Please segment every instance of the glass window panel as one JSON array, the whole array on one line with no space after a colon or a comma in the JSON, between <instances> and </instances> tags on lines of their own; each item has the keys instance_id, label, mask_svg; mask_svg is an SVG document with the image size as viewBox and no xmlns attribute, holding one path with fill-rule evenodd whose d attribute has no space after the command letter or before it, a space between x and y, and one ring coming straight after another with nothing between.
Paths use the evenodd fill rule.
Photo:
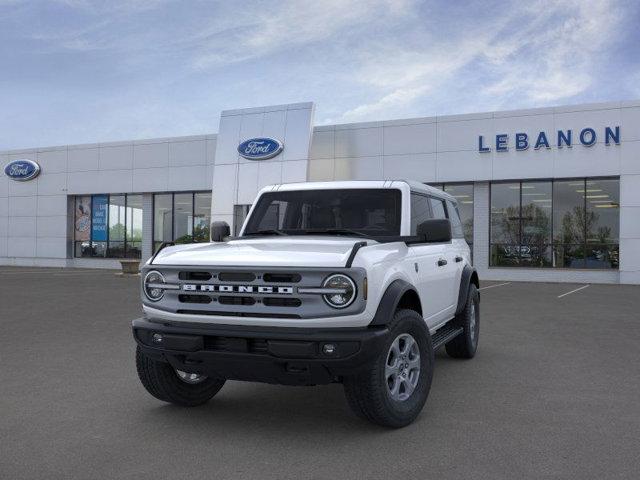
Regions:
<instances>
[{"instance_id":1,"label":"glass window panel","mask_svg":"<svg viewBox=\"0 0 640 480\"><path fill-rule=\"evenodd\" d=\"M585 252L585 258L586 268L595 269L615 269L619 268L619 253L618 244L594 244L588 243Z\"/></svg>"},{"instance_id":2,"label":"glass window panel","mask_svg":"<svg viewBox=\"0 0 640 480\"><path fill-rule=\"evenodd\" d=\"M189 243L193 242L193 193L179 193L174 195L174 241L177 243Z\"/></svg>"},{"instance_id":3,"label":"glass window panel","mask_svg":"<svg viewBox=\"0 0 640 480\"><path fill-rule=\"evenodd\" d=\"M173 240L172 229L172 194L154 194L154 252L162 242L169 242Z\"/></svg>"},{"instance_id":4,"label":"glass window panel","mask_svg":"<svg viewBox=\"0 0 640 480\"><path fill-rule=\"evenodd\" d=\"M473 228L474 188L473 184L456 184L454 185L444 185L443 190L453 196L457 201L457 206L464 232L465 239L470 246L473 242Z\"/></svg>"},{"instance_id":5,"label":"glass window panel","mask_svg":"<svg viewBox=\"0 0 640 480\"><path fill-rule=\"evenodd\" d=\"M125 221L126 217L125 208L125 195L111 195L109 198L109 211L108 215L109 237L109 241L124 241L125 235Z\"/></svg>"},{"instance_id":6,"label":"glass window panel","mask_svg":"<svg viewBox=\"0 0 640 480\"><path fill-rule=\"evenodd\" d=\"M519 183L492 183L491 188L491 243L520 246L520 187Z\"/></svg>"},{"instance_id":7,"label":"glass window panel","mask_svg":"<svg viewBox=\"0 0 640 480\"><path fill-rule=\"evenodd\" d=\"M459 212L455 204L451 201L447 200L447 209L449 218L451 223L452 231L452 238L464 238L463 230L462 225L460 218Z\"/></svg>"},{"instance_id":8,"label":"glass window panel","mask_svg":"<svg viewBox=\"0 0 640 480\"><path fill-rule=\"evenodd\" d=\"M108 233L109 231L107 257L124 257L124 245L126 226L126 218L125 195L109 195L108 220Z\"/></svg>"},{"instance_id":9,"label":"glass window panel","mask_svg":"<svg viewBox=\"0 0 640 480\"><path fill-rule=\"evenodd\" d=\"M127 205L126 243L126 255L130 258L141 258L143 219L143 214L142 195L127 195L126 201Z\"/></svg>"},{"instance_id":10,"label":"glass window panel","mask_svg":"<svg viewBox=\"0 0 640 480\"><path fill-rule=\"evenodd\" d=\"M417 235L417 226L421 223L431 218L431 213L428 196L411 193L411 228L410 235Z\"/></svg>"},{"instance_id":11,"label":"glass window panel","mask_svg":"<svg viewBox=\"0 0 640 480\"><path fill-rule=\"evenodd\" d=\"M554 266L560 268L585 268L584 249L584 244L569 245L555 244L553 250L554 257L553 262Z\"/></svg>"},{"instance_id":12,"label":"glass window panel","mask_svg":"<svg viewBox=\"0 0 640 480\"><path fill-rule=\"evenodd\" d=\"M434 219L446 219L446 213L444 203L441 199L430 197L430 201L432 213Z\"/></svg>"},{"instance_id":13,"label":"glass window panel","mask_svg":"<svg viewBox=\"0 0 640 480\"><path fill-rule=\"evenodd\" d=\"M106 257L108 256L107 251L107 242L97 242L93 241L92 244L91 252L92 256L97 257Z\"/></svg>"},{"instance_id":14,"label":"glass window panel","mask_svg":"<svg viewBox=\"0 0 640 480\"><path fill-rule=\"evenodd\" d=\"M91 233L91 196L79 196L75 198L74 215L74 257L82 257L91 256L91 245L90 241Z\"/></svg>"},{"instance_id":15,"label":"glass window panel","mask_svg":"<svg viewBox=\"0 0 640 480\"><path fill-rule=\"evenodd\" d=\"M604 244L619 244L619 211L620 207L619 194L619 179L587 179L585 193L587 218L586 223L587 243Z\"/></svg>"},{"instance_id":16,"label":"glass window panel","mask_svg":"<svg viewBox=\"0 0 640 480\"><path fill-rule=\"evenodd\" d=\"M522 182L521 187L521 227L520 258L522 266L542 267L551 265L552 207L552 184L549 180L545 182Z\"/></svg>"},{"instance_id":17,"label":"glass window panel","mask_svg":"<svg viewBox=\"0 0 640 480\"><path fill-rule=\"evenodd\" d=\"M585 184L584 180L570 180L566 181L555 181L553 185L553 227L554 243L565 245L578 245L584 243L585 221L584 194Z\"/></svg>"},{"instance_id":18,"label":"glass window panel","mask_svg":"<svg viewBox=\"0 0 640 480\"><path fill-rule=\"evenodd\" d=\"M490 249L490 266L500 266L502 267L515 266L519 265L519 249L517 245L513 245L491 244Z\"/></svg>"},{"instance_id":19,"label":"glass window panel","mask_svg":"<svg viewBox=\"0 0 640 480\"><path fill-rule=\"evenodd\" d=\"M211 220L210 214L211 210L211 193L195 193L194 198L194 215L193 238L194 242L209 242L210 233L209 231Z\"/></svg>"},{"instance_id":20,"label":"glass window panel","mask_svg":"<svg viewBox=\"0 0 640 480\"><path fill-rule=\"evenodd\" d=\"M248 215L251 205L234 205L234 234L235 236L239 235L242 227L245 220Z\"/></svg>"}]
</instances>

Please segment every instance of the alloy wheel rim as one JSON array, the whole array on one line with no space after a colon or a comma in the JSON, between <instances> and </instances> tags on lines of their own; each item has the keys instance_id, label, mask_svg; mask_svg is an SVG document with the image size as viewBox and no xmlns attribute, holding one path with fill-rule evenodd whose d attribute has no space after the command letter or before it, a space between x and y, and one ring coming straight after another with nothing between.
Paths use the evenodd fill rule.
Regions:
<instances>
[{"instance_id":1,"label":"alloy wheel rim","mask_svg":"<svg viewBox=\"0 0 640 480\"><path fill-rule=\"evenodd\" d=\"M420 353L418 345L414 337L407 333L402 333L392 342L387 355L385 365L385 378L389 395L394 401L406 401L416 389L419 380L420 372Z\"/></svg>"},{"instance_id":2,"label":"alloy wheel rim","mask_svg":"<svg viewBox=\"0 0 640 480\"><path fill-rule=\"evenodd\" d=\"M186 372L179 370L175 369L176 374L180 380L186 383L191 384L197 384L202 382L207 379L207 376L201 374Z\"/></svg>"},{"instance_id":3,"label":"alloy wheel rim","mask_svg":"<svg viewBox=\"0 0 640 480\"><path fill-rule=\"evenodd\" d=\"M475 344L476 336L477 321L476 318L476 311L475 304L473 303L471 304L470 315L470 333L471 339Z\"/></svg>"}]
</instances>

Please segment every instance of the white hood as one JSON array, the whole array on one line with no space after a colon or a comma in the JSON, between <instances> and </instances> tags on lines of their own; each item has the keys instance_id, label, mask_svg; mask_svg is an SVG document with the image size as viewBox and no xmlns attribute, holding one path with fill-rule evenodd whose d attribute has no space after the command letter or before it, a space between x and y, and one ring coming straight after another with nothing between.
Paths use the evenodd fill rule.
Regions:
<instances>
[{"instance_id":1,"label":"white hood","mask_svg":"<svg viewBox=\"0 0 640 480\"><path fill-rule=\"evenodd\" d=\"M348 237L316 236L269 236L265 237L233 240L223 243L215 243L180 245L164 248L153 261L153 265L200 266L209 265L213 266L300 267L344 267L354 244L363 239ZM375 242L368 240L370 244Z\"/></svg>"}]
</instances>

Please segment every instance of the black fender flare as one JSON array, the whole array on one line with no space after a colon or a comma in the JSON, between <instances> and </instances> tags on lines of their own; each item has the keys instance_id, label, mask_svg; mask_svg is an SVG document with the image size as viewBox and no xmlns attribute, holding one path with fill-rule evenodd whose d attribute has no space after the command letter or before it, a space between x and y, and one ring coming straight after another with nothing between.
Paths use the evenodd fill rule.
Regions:
<instances>
[{"instance_id":1,"label":"black fender flare","mask_svg":"<svg viewBox=\"0 0 640 480\"><path fill-rule=\"evenodd\" d=\"M395 313L402 297L407 291L412 291L419 297L415 288L409 283L401 279L396 279L388 286L385 292L382 296L375 315L369 326L381 326L389 324Z\"/></svg>"},{"instance_id":2,"label":"black fender flare","mask_svg":"<svg viewBox=\"0 0 640 480\"><path fill-rule=\"evenodd\" d=\"M464 310L467 300L469 288L472 282L479 286L479 282L477 272L475 268L467 264L466 264L463 269L461 277L458 300L457 305L456 311L456 315L460 314Z\"/></svg>"}]
</instances>

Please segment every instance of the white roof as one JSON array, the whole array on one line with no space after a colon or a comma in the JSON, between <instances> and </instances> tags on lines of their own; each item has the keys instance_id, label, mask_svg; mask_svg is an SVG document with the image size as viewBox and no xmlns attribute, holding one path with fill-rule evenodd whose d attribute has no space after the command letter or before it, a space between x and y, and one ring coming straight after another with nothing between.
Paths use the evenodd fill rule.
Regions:
<instances>
[{"instance_id":1,"label":"white roof","mask_svg":"<svg viewBox=\"0 0 640 480\"><path fill-rule=\"evenodd\" d=\"M411 191L423 193L444 198L457 204L455 198L441 190L417 181L398 180L360 180L338 181L312 182L307 182L291 183L272 185L265 187L260 193L271 191L319 190L328 189L387 188L402 188L401 183L409 187Z\"/></svg>"}]
</instances>

